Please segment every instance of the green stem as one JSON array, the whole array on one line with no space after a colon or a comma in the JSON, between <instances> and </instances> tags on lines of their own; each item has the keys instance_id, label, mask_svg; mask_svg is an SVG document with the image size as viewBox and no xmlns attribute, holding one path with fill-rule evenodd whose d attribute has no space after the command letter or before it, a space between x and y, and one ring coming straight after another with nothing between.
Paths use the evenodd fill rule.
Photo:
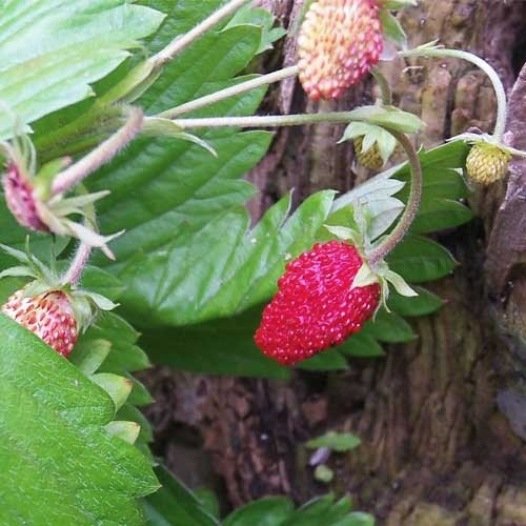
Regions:
<instances>
[{"instance_id":1,"label":"green stem","mask_svg":"<svg viewBox=\"0 0 526 526\"><path fill-rule=\"evenodd\" d=\"M390 86L387 80L384 75L380 72L378 68L374 68L371 72L381 91L383 105L388 106L392 104L392 91Z\"/></svg>"},{"instance_id":2,"label":"green stem","mask_svg":"<svg viewBox=\"0 0 526 526\"><path fill-rule=\"evenodd\" d=\"M399 142L406 152L411 169L411 186L408 201L399 222L389 235L376 247L367 254L367 258L370 265L374 268L374 265L379 263L400 243L407 233L416 216L420 206L422 191L422 169L419 157L414 147L406 135L400 132L388 129L388 130Z\"/></svg>"},{"instance_id":3,"label":"green stem","mask_svg":"<svg viewBox=\"0 0 526 526\"><path fill-rule=\"evenodd\" d=\"M328 112L330 113L300 114L277 116L226 117L208 118L180 119L175 119L173 122L182 129L190 129L224 127L275 127L305 125L319 123L346 123L351 121L350 112Z\"/></svg>"},{"instance_id":4,"label":"green stem","mask_svg":"<svg viewBox=\"0 0 526 526\"><path fill-rule=\"evenodd\" d=\"M155 66L162 66L173 59L195 40L219 23L225 18L236 12L236 11L250 0L232 0L225 5L214 12L208 17L185 34L177 37L167 46L155 55L149 59Z\"/></svg>"},{"instance_id":5,"label":"green stem","mask_svg":"<svg viewBox=\"0 0 526 526\"><path fill-rule=\"evenodd\" d=\"M399 56L404 57L413 57L417 56L443 58L448 57L462 59L472 63L485 72L491 81L494 88L497 100L497 114L494 132L494 137L498 142L502 142L502 138L505 130L507 114L507 101L505 89L500 78L491 65L479 57L471 53L461 50L449 49L421 46L411 50L399 52Z\"/></svg>"},{"instance_id":6,"label":"green stem","mask_svg":"<svg viewBox=\"0 0 526 526\"><path fill-rule=\"evenodd\" d=\"M242 94L246 92L272 83L281 81L287 78L298 75L298 66L294 65L269 74L258 77L196 99L167 110L162 112L157 117L169 119L173 119L179 115L193 111L220 101L230 97Z\"/></svg>"},{"instance_id":7,"label":"green stem","mask_svg":"<svg viewBox=\"0 0 526 526\"><path fill-rule=\"evenodd\" d=\"M78 247L74 257L69 267L62 277L61 283L74 285L78 284L82 275L83 271L87 264L91 255L92 247L84 242L81 242Z\"/></svg>"}]
</instances>

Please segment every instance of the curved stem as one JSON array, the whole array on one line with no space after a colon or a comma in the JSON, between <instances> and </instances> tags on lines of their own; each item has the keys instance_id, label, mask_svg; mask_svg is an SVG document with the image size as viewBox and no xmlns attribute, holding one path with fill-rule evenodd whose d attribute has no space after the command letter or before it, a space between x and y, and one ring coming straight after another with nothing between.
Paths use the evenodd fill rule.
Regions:
<instances>
[{"instance_id":1,"label":"curved stem","mask_svg":"<svg viewBox=\"0 0 526 526\"><path fill-rule=\"evenodd\" d=\"M169 119L173 119L179 115L193 111L225 99L234 96L241 94L256 88L280 81L298 74L298 66L294 65L263 76L252 79L188 102L162 112L157 117Z\"/></svg>"},{"instance_id":2,"label":"curved stem","mask_svg":"<svg viewBox=\"0 0 526 526\"><path fill-rule=\"evenodd\" d=\"M81 242L78 247L70 266L63 276L62 281L63 284L77 285L80 280L83 271L91 255L92 247L84 242Z\"/></svg>"},{"instance_id":3,"label":"curved stem","mask_svg":"<svg viewBox=\"0 0 526 526\"><path fill-rule=\"evenodd\" d=\"M135 108L131 108L127 122L115 133L91 152L74 164L57 175L52 185L52 196L66 192L79 183L86 177L104 164L109 161L124 147L131 142L142 129L144 118L142 110Z\"/></svg>"},{"instance_id":4,"label":"curved stem","mask_svg":"<svg viewBox=\"0 0 526 526\"><path fill-rule=\"evenodd\" d=\"M214 12L208 17L185 34L181 36L176 37L171 43L149 59L153 63L155 67L162 66L173 59L195 40L201 36L225 18L234 13L250 0L232 0L224 6Z\"/></svg>"},{"instance_id":5,"label":"curved stem","mask_svg":"<svg viewBox=\"0 0 526 526\"><path fill-rule=\"evenodd\" d=\"M414 147L406 135L400 132L388 129L388 130L399 142L406 152L411 169L411 186L408 201L404 211L398 223L391 233L387 236L383 242L368 253L367 258L372 267L383 260L402 240L407 233L416 216L420 205L422 192L422 169L419 157Z\"/></svg>"},{"instance_id":6,"label":"curved stem","mask_svg":"<svg viewBox=\"0 0 526 526\"><path fill-rule=\"evenodd\" d=\"M371 72L373 76L381 91L382 99L382 103L385 105L392 105L392 91L390 86L387 80L384 75L380 72L378 68L374 68Z\"/></svg>"},{"instance_id":7,"label":"curved stem","mask_svg":"<svg viewBox=\"0 0 526 526\"><path fill-rule=\"evenodd\" d=\"M179 119L175 119L173 122L182 129L197 128L232 127L272 127L293 126L320 123L346 123L351 121L350 112L331 112L327 113L305 114L299 114L276 116L227 117L207 118Z\"/></svg>"},{"instance_id":8,"label":"curved stem","mask_svg":"<svg viewBox=\"0 0 526 526\"><path fill-rule=\"evenodd\" d=\"M399 56L404 57L410 57L415 56L443 58L448 57L462 59L472 63L485 72L491 81L494 88L497 100L497 116L493 135L498 142L502 142L502 138L505 130L507 114L507 102L506 93L502 81L492 66L479 57L471 53L461 50L439 48L439 47L421 46L411 50L399 52Z\"/></svg>"}]
</instances>

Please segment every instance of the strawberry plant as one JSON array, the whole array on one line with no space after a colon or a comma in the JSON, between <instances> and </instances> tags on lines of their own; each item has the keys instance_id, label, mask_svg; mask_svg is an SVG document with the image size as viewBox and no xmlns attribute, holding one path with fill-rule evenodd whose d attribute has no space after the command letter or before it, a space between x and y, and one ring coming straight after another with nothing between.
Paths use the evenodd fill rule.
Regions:
<instances>
[{"instance_id":1,"label":"strawberry plant","mask_svg":"<svg viewBox=\"0 0 526 526\"><path fill-rule=\"evenodd\" d=\"M410 0L318 0L307 5L298 35L298 63L263 76L250 74L253 62L284 34L269 13L242 0L160 1L83 0L71 3L63 0L7 1L0 24L0 133L3 174L0 332L5 343L0 350L0 465L4 474L0 484L1 524L148 524L219 525L220 519L157 463L148 447L152 428L138 408L152 401L147 389L132 374L155 362L195 372L288 378L291 365L318 371L346 368L349 358L382 356L382 343L406 342L416 337L404 317L427 315L440 308L442 301L421 285L450 274L456 263L448 251L426 235L469 222L473 214L462 202L469 192L460 171L466 165L468 177L485 185L503 178L510 158L525 154L502 143L507 102L499 78L485 62L470 54L429 44L410 50L393 11L414 3ZM463 134L450 143L429 150L419 149L418 134L426 123L393 105L389 84L375 66L393 56L459 57L477 64L489 75L498 96L499 110L494 135ZM341 122L347 126L341 142L353 140L359 161L379 172L398 149L408 158L340 196L329 188L313 194L292 211L290 194L280 198L254 225L244 205L256 190L243 178L264 156L273 138L267 128ZM371 525L373 517L353 510L350 499L325 496L296 509L288 497L264 499L236 510L222 522L225 526L321 524ZM338 111L285 115L255 115L270 84L296 76L311 101L337 99L372 73L383 96L375 104Z\"/></svg>"}]
</instances>

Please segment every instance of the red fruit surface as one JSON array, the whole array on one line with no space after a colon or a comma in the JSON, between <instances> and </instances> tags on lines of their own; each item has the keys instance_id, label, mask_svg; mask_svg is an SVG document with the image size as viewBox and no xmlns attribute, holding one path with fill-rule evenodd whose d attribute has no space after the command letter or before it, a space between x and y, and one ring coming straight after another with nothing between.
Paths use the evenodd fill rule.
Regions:
<instances>
[{"instance_id":1,"label":"red fruit surface","mask_svg":"<svg viewBox=\"0 0 526 526\"><path fill-rule=\"evenodd\" d=\"M303 22L298 39L298 55L299 79L304 89L311 100L339 98L350 87L361 81L379 60L383 47L382 27L379 16L379 6L375 0L316 0L310 7Z\"/></svg>"},{"instance_id":2,"label":"red fruit surface","mask_svg":"<svg viewBox=\"0 0 526 526\"><path fill-rule=\"evenodd\" d=\"M31 230L48 232L49 228L41 219L38 213L36 202L31 185L24 176L15 163L9 163L5 174L3 177L2 182L7 206L20 225Z\"/></svg>"},{"instance_id":3,"label":"red fruit surface","mask_svg":"<svg viewBox=\"0 0 526 526\"><path fill-rule=\"evenodd\" d=\"M334 345L342 343L348 336L361 330L365 322L372 317L379 304L380 298L380 286L376 283L363 287L351 288L354 279L363 262L359 253L355 247L343 241L333 241L317 245L288 264L284 273L278 282L278 292L264 310L261 323L255 334L255 342L265 355L284 365L290 365L311 357L317 353Z\"/></svg>"},{"instance_id":4,"label":"red fruit surface","mask_svg":"<svg viewBox=\"0 0 526 526\"><path fill-rule=\"evenodd\" d=\"M78 330L72 307L66 294L61 291L51 291L32 297L24 297L24 288L13 294L2 307L2 312L9 317L32 332L60 354L66 357L71 353L78 337Z\"/></svg>"}]
</instances>

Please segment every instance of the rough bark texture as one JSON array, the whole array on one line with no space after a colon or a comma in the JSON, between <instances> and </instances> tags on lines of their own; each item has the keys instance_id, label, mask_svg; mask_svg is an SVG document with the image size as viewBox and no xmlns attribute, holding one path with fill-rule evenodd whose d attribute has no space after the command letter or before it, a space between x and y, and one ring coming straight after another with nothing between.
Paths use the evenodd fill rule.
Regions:
<instances>
[{"instance_id":1,"label":"rough bark texture","mask_svg":"<svg viewBox=\"0 0 526 526\"><path fill-rule=\"evenodd\" d=\"M526 162L514 162L509 183L484 192L475 188L472 202L482 219L441 238L462 264L454 276L433 286L447 303L437 315L417 320L413 325L420 338L411 345L391 347L384 361L353 361L348 372L335 374L297 374L290 384L256 380L195 377L159 368L147 378L158 404L149 411L157 430L157 450L165 455L170 465L184 476L189 457L186 479L199 485L210 477L210 465L221 479L232 506L268 494L287 493L302 501L328 488L315 483L301 441L328 429L352 431L361 435L364 444L352 454L333 456L328 463L337 472L331 488L355 495L361 508L374 512L385 526L526 526L526 401L523 378L526 367L526 275L524 271L526 199ZM512 95L508 139L515 147L526 148L526 69L518 75L525 58L526 2L494 0L423 0L418 8L408 9L401 18L414 45L439 38L445 46L466 48L487 59L496 68ZM470 127L490 130L496 112L493 91L485 76L468 64L456 60L412 61L384 66L395 88L395 103L421 116L428 125L420 140L428 147ZM262 189L262 197L250 204L255 218L278 196L294 186L297 200L320 188L347 189L369 175L361 170L351 170L352 152L349 147L334 144L343 130L335 125L279 131L269 155L249 177ZM264 111L282 112L315 111L292 80L270 93ZM285 25L294 24L302 2L290 0L265 1ZM294 63L294 42L290 38L265 65L268 69ZM347 108L373 99L372 84L365 84L332 108ZM204 462L202 449L210 456Z\"/></svg>"}]
</instances>

